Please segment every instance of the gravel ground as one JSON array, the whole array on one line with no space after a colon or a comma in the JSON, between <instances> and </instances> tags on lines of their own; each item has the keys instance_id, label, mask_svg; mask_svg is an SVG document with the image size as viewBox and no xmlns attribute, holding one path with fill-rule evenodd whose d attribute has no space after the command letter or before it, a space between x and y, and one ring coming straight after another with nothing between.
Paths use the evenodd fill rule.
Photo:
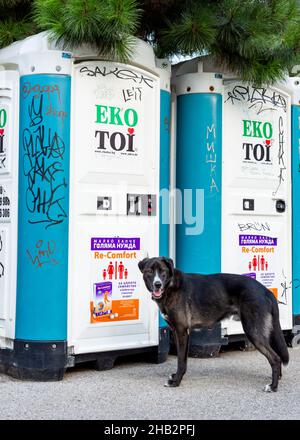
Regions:
<instances>
[{"instance_id":1,"label":"gravel ground","mask_svg":"<svg viewBox=\"0 0 300 440\"><path fill-rule=\"evenodd\" d=\"M166 363L158 365L150 364L134 359L120 360L112 370L99 372L83 366L68 370L63 381L48 383L22 382L0 374L0 419L96 419L100 420L119 419L164 419L168 420L197 419L300 419L300 349L290 349L290 364L283 370L283 377L277 393L263 393L264 386L270 382L271 370L267 361L262 355L255 351L248 352L234 351L224 352L216 359L189 359L187 373L179 388L167 388L163 386L169 374L176 370L176 357L170 355Z\"/></svg>"}]
</instances>

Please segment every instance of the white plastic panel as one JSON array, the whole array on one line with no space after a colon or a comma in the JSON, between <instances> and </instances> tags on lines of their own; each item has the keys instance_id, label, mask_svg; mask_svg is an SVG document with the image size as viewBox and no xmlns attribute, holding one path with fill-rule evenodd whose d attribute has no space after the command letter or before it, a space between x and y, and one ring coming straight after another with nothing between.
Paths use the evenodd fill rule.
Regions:
<instances>
[{"instance_id":1,"label":"white plastic panel","mask_svg":"<svg viewBox=\"0 0 300 440\"><path fill-rule=\"evenodd\" d=\"M292 302L291 289L292 283L291 264L291 181L290 95L277 88L256 88L242 83L230 82L225 85L223 107L223 169L222 182L223 188L222 205L222 272L238 273L255 278L274 292L279 304L281 325L283 329L292 329ZM243 332L240 322L227 320L223 322L223 327L228 335ZM285 207L281 213L280 207L284 201Z\"/></svg>"},{"instance_id":2,"label":"white plastic panel","mask_svg":"<svg viewBox=\"0 0 300 440\"><path fill-rule=\"evenodd\" d=\"M8 281L7 276L8 264L7 259L8 261L8 246L9 238L7 233L7 229L1 228L0 231L0 293L1 291L0 298L0 320L4 321L7 317L6 312L6 303L8 295Z\"/></svg>"},{"instance_id":3,"label":"white plastic panel","mask_svg":"<svg viewBox=\"0 0 300 440\"><path fill-rule=\"evenodd\" d=\"M16 284L17 252L18 190L18 139L19 135L18 130L19 125L18 121L19 117L19 76L17 72L1 70L0 73L0 346L5 347L10 345L9 340L14 339L15 331Z\"/></svg>"},{"instance_id":4,"label":"white plastic panel","mask_svg":"<svg viewBox=\"0 0 300 440\"><path fill-rule=\"evenodd\" d=\"M148 253L153 256L158 255L158 204L152 199L152 215L145 215L144 202L153 195L158 203L159 178L159 78L148 72L132 66L102 61L91 61L75 64L72 79L72 123L70 181L69 285L69 305L68 344L74 347L75 354L80 353L134 348L158 344L158 310L145 288L137 264ZM135 211L136 215L131 215L129 194L138 196Z\"/></svg>"}]
</instances>

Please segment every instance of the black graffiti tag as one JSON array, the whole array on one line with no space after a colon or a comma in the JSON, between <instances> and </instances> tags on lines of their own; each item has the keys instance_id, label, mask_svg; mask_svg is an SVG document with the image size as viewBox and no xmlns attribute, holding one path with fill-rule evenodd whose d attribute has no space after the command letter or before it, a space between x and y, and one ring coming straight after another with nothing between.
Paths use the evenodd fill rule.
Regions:
<instances>
[{"instance_id":1,"label":"black graffiti tag","mask_svg":"<svg viewBox=\"0 0 300 440\"><path fill-rule=\"evenodd\" d=\"M253 222L251 223L238 223L239 230L242 232L249 231L259 231L257 232L264 231L270 231L270 226L267 222L263 223L259 222Z\"/></svg>"},{"instance_id":2,"label":"black graffiti tag","mask_svg":"<svg viewBox=\"0 0 300 440\"><path fill-rule=\"evenodd\" d=\"M270 92L264 87L258 88L249 86L237 85L231 90L227 92L227 98L224 102L230 101L233 105L236 101L248 103L248 108L255 108L258 114L259 114L265 111L272 110L283 109L285 113L287 110L287 103L285 98L276 91Z\"/></svg>"},{"instance_id":3,"label":"black graffiti tag","mask_svg":"<svg viewBox=\"0 0 300 440\"><path fill-rule=\"evenodd\" d=\"M5 156L4 158L0 159L0 169L3 168L5 168L5 164L6 158Z\"/></svg>"},{"instance_id":4,"label":"black graffiti tag","mask_svg":"<svg viewBox=\"0 0 300 440\"><path fill-rule=\"evenodd\" d=\"M22 135L22 144L24 153L23 158L23 174L27 177L26 200L26 206L29 213L32 214L29 218L29 223L33 224L40 223L44 223L46 228L62 223L68 217L64 207L66 196L67 183L64 176L65 176L64 164L65 144L62 138L54 131L44 123L43 111L44 109L44 95L37 97L33 97L28 108L29 123L28 127L24 128Z\"/></svg>"},{"instance_id":5,"label":"black graffiti tag","mask_svg":"<svg viewBox=\"0 0 300 440\"><path fill-rule=\"evenodd\" d=\"M278 299L278 303L280 304L287 305L288 303L288 291L294 288L294 289L298 289L300 286L300 280L297 278L295 278L289 281L288 280L285 274L283 268L282 270L282 275L284 279L284 281L280 283L282 288L280 299Z\"/></svg>"},{"instance_id":6,"label":"black graffiti tag","mask_svg":"<svg viewBox=\"0 0 300 440\"><path fill-rule=\"evenodd\" d=\"M281 184L284 180L284 171L286 170L286 166L284 160L285 151L284 148L285 141L284 124L283 119L281 116L279 119L279 147L278 154L277 158L278 158L279 171L278 180L278 184L276 189L273 193L273 197L277 193L281 185Z\"/></svg>"},{"instance_id":7,"label":"black graffiti tag","mask_svg":"<svg viewBox=\"0 0 300 440\"><path fill-rule=\"evenodd\" d=\"M92 68L88 68L87 66L83 66L79 71L81 74L85 74L89 76L95 77L101 75L99 76L106 77L111 75L121 80L133 81L136 84L144 84L153 89L154 80L146 76L141 73L137 73L128 69L121 69L118 67L112 68L108 68L105 66L101 67L97 66Z\"/></svg>"}]
</instances>

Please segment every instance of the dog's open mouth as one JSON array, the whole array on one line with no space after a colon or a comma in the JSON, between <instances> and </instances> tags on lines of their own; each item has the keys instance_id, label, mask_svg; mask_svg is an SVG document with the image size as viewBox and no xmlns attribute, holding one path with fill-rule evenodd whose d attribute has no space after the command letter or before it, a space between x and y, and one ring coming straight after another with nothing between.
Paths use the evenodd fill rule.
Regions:
<instances>
[{"instance_id":1,"label":"dog's open mouth","mask_svg":"<svg viewBox=\"0 0 300 440\"><path fill-rule=\"evenodd\" d=\"M162 297L163 291L162 289L160 289L152 291L152 297L155 299L160 299Z\"/></svg>"}]
</instances>

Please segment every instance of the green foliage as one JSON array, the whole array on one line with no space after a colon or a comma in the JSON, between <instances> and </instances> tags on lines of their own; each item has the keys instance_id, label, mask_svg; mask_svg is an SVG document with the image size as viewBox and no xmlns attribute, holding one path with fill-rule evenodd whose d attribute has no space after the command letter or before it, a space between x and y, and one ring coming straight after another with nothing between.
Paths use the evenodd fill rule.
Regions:
<instances>
[{"instance_id":1,"label":"green foliage","mask_svg":"<svg viewBox=\"0 0 300 440\"><path fill-rule=\"evenodd\" d=\"M124 60L130 56L132 48L139 15L139 12L135 0L35 0L34 18L35 22L40 29L45 30L49 30L52 38L65 47L72 47L84 44L88 44L97 48L102 55L108 55Z\"/></svg>"},{"instance_id":2,"label":"green foliage","mask_svg":"<svg viewBox=\"0 0 300 440\"><path fill-rule=\"evenodd\" d=\"M182 13L180 17L176 18L172 21L168 20L166 28L161 31L159 40L157 46L157 50L161 56L168 56L176 54L187 55L191 55L196 52L201 53L205 51L214 42L216 31L214 24L215 20L215 16L212 9L209 5L204 5L199 8L199 3L195 1L190 3L186 9Z\"/></svg>"},{"instance_id":3,"label":"green foliage","mask_svg":"<svg viewBox=\"0 0 300 440\"><path fill-rule=\"evenodd\" d=\"M22 39L38 31L30 19L29 14L32 1L28 0L0 0L0 47L4 47L8 45L17 40Z\"/></svg>"},{"instance_id":4,"label":"green foliage","mask_svg":"<svg viewBox=\"0 0 300 440\"><path fill-rule=\"evenodd\" d=\"M0 8L12 8L16 6L20 6L23 3L28 3L28 0L27 2L24 0L0 0Z\"/></svg>"},{"instance_id":5,"label":"green foliage","mask_svg":"<svg viewBox=\"0 0 300 440\"><path fill-rule=\"evenodd\" d=\"M32 24L31 24L24 20L19 22L14 21L11 17L1 22L0 31L0 43L2 47L9 45L16 40L26 37L31 34Z\"/></svg>"},{"instance_id":6,"label":"green foliage","mask_svg":"<svg viewBox=\"0 0 300 440\"><path fill-rule=\"evenodd\" d=\"M217 5L216 13L218 17L217 33L215 41L211 48L211 53L215 55L221 64L226 66L247 81L261 83L271 83L280 78L297 62L299 55L298 49L300 32L300 9L296 0L288 1L284 0L262 1L246 0L242 2L234 0L225 0Z\"/></svg>"},{"instance_id":7,"label":"green foliage","mask_svg":"<svg viewBox=\"0 0 300 440\"><path fill-rule=\"evenodd\" d=\"M125 61L131 56L136 36L152 43L158 56L169 57L176 55L194 55L211 54L223 65L245 80L258 84L271 83L279 79L296 64L300 64L300 2L296 0L119 0L0 0L0 46L5 46L16 40L43 30L49 31L51 38L63 47L68 48L84 44L90 45L97 49L99 54Z\"/></svg>"}]
</instances>

